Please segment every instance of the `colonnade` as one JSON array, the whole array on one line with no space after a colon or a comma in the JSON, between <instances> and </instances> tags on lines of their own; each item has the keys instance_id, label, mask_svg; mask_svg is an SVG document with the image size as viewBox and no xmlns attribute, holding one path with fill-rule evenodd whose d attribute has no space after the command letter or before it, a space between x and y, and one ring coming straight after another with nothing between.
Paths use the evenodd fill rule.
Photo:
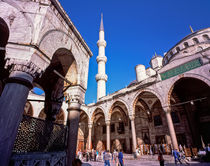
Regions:
<instances>
[{"instance_id":1,"label":"colonnade","mask_svg":"<svg viewBox=\"0 0 210 166\"><path fill-rule=\"evenodd\" d=\"M173 147L173 148L178 150L178 144L174 127L172 119L170 112L170 109L165 109L164 111L166 116L168 128L169 130L169 134L170 134ZM132 152L136 152L137 144L136 132L135 123L135 116L131 116L133 117L130 117L131 124L132 140ZM105 122L106 126L106 149L110 151L111 149L110 145L111 146L110 142L111 138L110 129L110 120L106 120ZM91 123L89 123L88 127L89 127L88 146L89 151L91 149L92 141L92 128L93 124Z\"/></svg>"}]
</instances>

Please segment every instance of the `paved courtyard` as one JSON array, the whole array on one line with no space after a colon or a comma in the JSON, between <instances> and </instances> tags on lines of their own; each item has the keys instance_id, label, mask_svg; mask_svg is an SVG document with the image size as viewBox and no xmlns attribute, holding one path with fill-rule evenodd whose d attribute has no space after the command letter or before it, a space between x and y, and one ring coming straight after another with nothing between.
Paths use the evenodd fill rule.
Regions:
<instances>
[{"instance_id":1,"label":"paved courtyard","mask_svg":"<svg viewBox=\"0 0 210 166\"><path fill-rule=\"evenodd\" d=\"M159 161L157 159L157 155L154 156L141 156L141 158L137 159L133 160L135 159L131 158L131 156L125 156L128 158L130 159L125 159L124 162L125 162L125 166L159 166ZM164 155L165 162L165 166L175 166L174 161L172 156L168 155ZM189 161L190 165L197 166L210 166L210 163L201 163L197 161ZM96 162L90 161L92 162L85 162L85 161L82 163L88 163L92 165L93 166L104 166L104 163L102 162ZM111 166L115 166L115 165L111 160ZM188 164L179 164L177 165L182 166L186 165Z\"/></svg>"},{"instance_id":2,"label":"paved courtyard","mask_svg":"<svg viewBox=\"0 0 210 166\"><path fill-rule=\"evenodd\" d=\"M159 166L159 162L157 161L150 161L134 160L125 160L125 166ZM190 162L190 165L197 166L210 166L210 163L204 163L194 162ZM87 162L93 166L104 166L104 163L100 162ZM167 166L175 166L175 164L171 162L166 161L165 164ZM179 166L183 165L183 166L187 164L178 164ZM115 166L114 163L111 163L111 166Z\"/></svg>"}]
</instances>

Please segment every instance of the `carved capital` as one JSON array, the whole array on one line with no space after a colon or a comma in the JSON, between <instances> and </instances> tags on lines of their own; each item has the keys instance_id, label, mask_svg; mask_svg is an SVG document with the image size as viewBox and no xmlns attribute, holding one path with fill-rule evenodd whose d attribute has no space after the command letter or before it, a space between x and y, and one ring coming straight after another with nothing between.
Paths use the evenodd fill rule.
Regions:
<instances>
[{"instance_id":1,"label":"carved capital","mask_svg":"<svg viewBox=\"0 0 210 166\"><path fill-rule=\"evenodd\" d=\"M130 120L133 121L135 120L135 115L129 115Z\"/></svg>"},{"instance_id":2,"label":"carved capital","mask_svg":"<svg viewBox=\"0 0 210 166\"><path fill-rule=\"evenodd\" d=\"M35 79L36 78L41 77L42 73L42 70L32 62L30 61L23 60L13 59L7 59L6 62L5 67L6 69L10 69L10 73L17 71L20 71L26 73L30 75Z\"/></svg>"},{"instance_id":3,"label":"carved capital","mask_svg":"<svg viewBox=\"0 0 210 166\"><path fill-rule=\"evenodd\" d=\"M106 74L97 74L95 77L96 81L101 80L107 81L108 77Z\"/></svg>"},{"instance_id":4,"label":"carved capital","mask_svg":"<svg viewBox=\"0 0 210 166\"><path fill-rule=\"evenodd\" d=\"M68 110L67 108L68 111L75 110L79 110L80 111L81 104L80 100L80 96L78 95L72 95L68 96Z\"/></svg>"},{"instance_id":5,"label":"carved capital","mask_svg":"<svg viewBox=\"0 0 210 166\"><path fill-rule=\"evenodd\" d=\"M110 120L106 120L105 122L107 126L110 126Z\"/></svg>"}]
</instances>

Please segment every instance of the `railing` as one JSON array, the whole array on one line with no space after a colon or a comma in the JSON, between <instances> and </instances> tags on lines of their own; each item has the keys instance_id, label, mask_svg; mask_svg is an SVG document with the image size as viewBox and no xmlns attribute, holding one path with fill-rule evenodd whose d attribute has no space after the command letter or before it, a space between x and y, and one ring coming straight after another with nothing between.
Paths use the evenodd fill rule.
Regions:
<instances>
[{"instance_id":1,"label":"railing","mask_svg":"<svg viewBox=\"0 0 210 166\"><path fill-rule=\"evenodd\" d=\"M47 121L31 117L25 116L23 116L23 118L19 126L18 132L14 146L13 151L14 153L18 153L39 152L48 152L65 151L66 149L66 140L67 126L50 122L51 121Z\"/></svg>"}]
</instances>

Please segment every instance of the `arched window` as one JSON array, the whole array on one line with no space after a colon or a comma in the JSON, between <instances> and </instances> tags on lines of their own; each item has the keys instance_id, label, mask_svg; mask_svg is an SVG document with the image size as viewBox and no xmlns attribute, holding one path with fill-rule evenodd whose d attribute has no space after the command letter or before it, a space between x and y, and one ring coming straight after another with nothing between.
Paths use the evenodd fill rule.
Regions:
<instances>
[{"instance_id":1,"label":"arched window","mask_svg":"<svg viewBox=\"0 0 210 166\"><path fill-rule=\"evenodd\" d=\"M204 35L203 36L204 40L210 40L209 36L206 34Z\"/></svg>"},{"instance_id":2,"label":"arched window","mask_svg":"<svg viewBox=\"0 0 210 166\"><path fill-rule=\"evenodd\" d=\"M198 44L199 42L200 41L196 38L193 38L193 40L194 44Z\"/></svg>"},{"instance_id":3,"label":"arched window","mask_svg":"<svg viewBox=\"0 0 210 166\"><path fill-rule=\"evenodd\" d=\"M185 49L186 48L190 47L188 46L190 45L186 42L184 42Z\"/></svg>"},{"instance_id":4,"label":"arched window","mask_svg":"<svg viewBox=\"0 0 210 166\"><path fill-rule=\"evenodd\" d=\"M180 50L180 47L176 47L177 54Z\"/></svg>"}]
</instances>

